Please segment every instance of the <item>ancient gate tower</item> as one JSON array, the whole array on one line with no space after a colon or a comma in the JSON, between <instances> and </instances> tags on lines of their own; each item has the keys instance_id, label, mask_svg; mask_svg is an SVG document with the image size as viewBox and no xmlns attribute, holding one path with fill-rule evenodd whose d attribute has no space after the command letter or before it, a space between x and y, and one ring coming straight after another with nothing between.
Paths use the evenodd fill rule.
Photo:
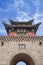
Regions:
<instances>
[{"instance_id":1,"label":"ancient gate tower","mask_svg":"<svg viewBox=\"0 0 43 65\"><path fill-rule=\"evenodd\" d=\"M26 65L43 65L43 36L35 36L36 32L38 28L41 23L38 23L34 25L32 25L32 22L35 20L33 19L28 22L16 22L12 20L10 20L11 25L10 23L10 25L4 22L3 21L3 25L4 25L7 32L8 36L1 36L0 39L0 65L15 65L19 62L22 61L26 63Z\"/></svg>"}]
</instances>

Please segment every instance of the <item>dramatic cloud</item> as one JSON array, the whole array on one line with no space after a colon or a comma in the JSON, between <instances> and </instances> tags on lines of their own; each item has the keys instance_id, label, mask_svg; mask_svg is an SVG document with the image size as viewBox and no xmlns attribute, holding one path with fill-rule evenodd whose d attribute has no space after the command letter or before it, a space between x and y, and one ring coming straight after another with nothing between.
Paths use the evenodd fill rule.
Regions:
<instances>
[{"instance_id":1,"label":"dramatic cloud","mask_svg":"<svg viewBox=\"0 0 43 65\"><path fill-rule=\"evenodd\" d=\"M18 21L27 21L31 19L32 18L27 15L29 14L23 11L19 12L18 13L18 14L16 18Z\"/></svg>"}]
</instances>

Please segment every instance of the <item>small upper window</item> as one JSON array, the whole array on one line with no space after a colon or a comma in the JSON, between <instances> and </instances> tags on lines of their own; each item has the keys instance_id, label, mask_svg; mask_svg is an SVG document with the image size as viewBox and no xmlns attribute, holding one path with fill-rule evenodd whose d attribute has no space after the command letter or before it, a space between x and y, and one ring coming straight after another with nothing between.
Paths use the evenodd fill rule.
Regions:
<instances>
[{"instance_id":1,"label":"small upper window","mask_svg":"<svg viewBox=\"0 0 43 65\"><path fill-rule=\"evenodd\" d=\"M26 48L25 47L25 44L19 44L19 48L22 49Z\"/></svg>"}]
</instances>

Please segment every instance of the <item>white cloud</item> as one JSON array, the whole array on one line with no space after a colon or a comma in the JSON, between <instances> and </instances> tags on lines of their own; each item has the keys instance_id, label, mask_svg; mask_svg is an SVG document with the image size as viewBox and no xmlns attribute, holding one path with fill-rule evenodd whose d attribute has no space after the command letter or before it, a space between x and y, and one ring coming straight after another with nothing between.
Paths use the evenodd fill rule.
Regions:
<instances>
[{"instance_id":1,"label":"white cloud","mask_svg":"<svg viewBox=\"0 0 43 65\"><path fill-rule=\"evenodd\" d=\"M1 9L4 10L6 12L13 11L11 10L16 10L16 12L19 7L23 8L25 4L24 0L13 0L13 3L9 3L8 1L5 9Z\"/></svg>"},{"instance_id":2,"label":"white cloud","mask_svg":"<svg viewBox=\"0 0 43 65\"><path fill-rule=\"evenodd\" d=\"M34 17L35 21L32 23L35 24L39 22L41 22L42 23L39 27L37 31L36 35L41 36L43 35L42 31L43 32L43 18L42 20L43 16L43 13L40 13L36 12L33 17ZM40 32L40 33L39 34L39 32Z\"/></svg>"},{"instance_id":3,"label":"white cloud","mask_svg":"<svg viewBox=\"0 0 43 65\"><path fill-rule=\"evenodd\" d=\"M20 21L28 20L32 18L31 17L30 18L28 14L30 13L28 9L28 12L22 11L19 9L20 6L23 7L27 4L23 1L25 0L13 0L13 3L11 3L7 2L7 6L6 9L4 9L0 8L0 11L3 11L8 12L14 10L12 11L16 10L17 11L17 15L16 19ZM43 16L43 14L39 14L39 10L40 0L32 0L34 3L35 8L36 6L36 13L35 13L33 18L35 18L35 22L37 20L40 21L38 20L40 16ZM29 8L29 7L28 6L28 8Z\"/></svg>"},{"instance_id":4,"label":"white cloud","mask_svg":"<svg viewBox=\"0 0 43 65\"><path fill-rule=\"evenodd\" d=\"M43 13L35 13L34 15L35 23L42 22L43 24L43 19L40 17L43 17Z\"/></svg>"},{"instance_id":5,"label":"white cloud","mask_svg":"<svg viewBox=\"0 0 43 65\"><path fill-rule=\"evenodd\" d=\"M21 21L26 21L32 18L28 16L29 12L30 11L26 12L22 10L20 10L21 7L22 8L27 5L26 4L24 1L25 0L14 0L15 4L15 9L17 12L16 20ZM29 7L28 8L29 10ZM19 8L19 7L20 7L20 8Z\"/></svg>"},{"instance_id":6,"label":"white cloud","mask_svg":"<svg viewBox=\"0 0 43 65\"><path fill-rule=\"evenodd\" d=\"M17 17L15 18L19 21L27 21L31 19L32 18L28 16L28 11L27 13L23 11L19 11Z\"/></svg>"},{"instance_id":7,"label":"white cloud","mask_svg":"<svg viewBox=\"0 0 43 65\"><path fill-rule=\"evenodd\" d=\"M15 4L16 9L17 8L21 6L22 7L25 5L24 0L14 0Z\"/></svg>"},{"instance_id":8,"label":"white cloud","mask_svg":"<svg viewBox=\"0 0 43 65\"><path fill-rule=\"evenodd\" d=\"M24 1L25 0L13 0L13 3L9 3L8 1L5 9L0 8L1 10L1 11L5 12L3 11L8 12L16 11L17 13L17 18L16 16L17 20L29 20L30 19L29 15L28 17L29 11L28 12L22 11L19 9L22 8L27 5L26 4ZM29 7L27 8L29 9ZM4 2L4 4L5 4L5 3Z\"/></svg>"},{"instance_id":9,"label":"white cloud","mask_svg":"<svg viewBox=\"0 0 43 65\"><path fill-rule=\"evenodd\" d=\"M33 17L35 19L34 23L42 22L43 23L42 19L43 15L43 12L39 12L40 6L39 8L40 4L40 0L32 0L34 5L36 8L36 12Z\"/></svg>"},{"instance_id":10,"label":"white cloud","mask_svg":"<svg viewBox=\"0 0 43 65\"><path fill-rule=\"evenodd\" d=\"M0 28L0 33L3 33L1 34L6 33L6 31L1 29Z\"/></svg>"},{"instance_id":11,"label":"white cloud","mask_svg":"<svg viewBox=\"0 0 43 65\"><path fill-rule=\"evenodd\" d=\"M41 7L39 7L40 3L40 0L32 0L34 5L36 8L36 12L39 12L39 8Z\"/></svg>"},{"instance_id":12,"label":"white cloud","mask_svg":"<svg viewBox=\"0 0 43 65\"><path fill-rule=\"evenodd\" d=\"M40 0L34 0L34 4L35 6L39 6L40 4Z\"/></svg>"},{"instance_id":13,"label":"white cloud","mask_svg":"<svg viewBox=\"0 0 43 65\"><path fill-rule=\"evenodd\" d=\"M11 3L7 2L7 5L6 9L4 9L0 8L0 11L3 11L8 12L14 10L12 11L16 10L17 14L17 15L16 19L20 21L23 21L26 20L24 21L29 20L32 18L29 16L30 11L29 13L29 9L28 12L22 11L21 11L19 7L21 7L19 6L23 7L27 4L23 1L25 0L13 0L13 3ZM37 20L40 21L39 18L39 17L43 16L43 14L39 14L39 10L40 0L32 0L34 4L34 5L36 8L36 12L33 17L35 19L35 23ZM29 8L29 7L28 6L28 8Z\"/></svg>"}]
</instances>

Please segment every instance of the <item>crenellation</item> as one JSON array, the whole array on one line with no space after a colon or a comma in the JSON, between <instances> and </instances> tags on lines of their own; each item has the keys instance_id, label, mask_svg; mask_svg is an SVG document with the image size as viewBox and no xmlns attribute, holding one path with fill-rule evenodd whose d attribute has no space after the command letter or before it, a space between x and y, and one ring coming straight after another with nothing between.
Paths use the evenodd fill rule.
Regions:
<instances>
[{"instance_id":1,"label":"crenellation","mask_svg":"<svg viewBox=\"0 0 43 65\"><path fill-rule=\"evenodd\" d=\"M0 41L6 41L4 42L13 41L17 41L15 42L24 41L35 41L33 42L38 41L42 42L43 41L43 37L38 36L36 37L37 36L33 37L23 36L16 36L14 37L0 37Z\"/></svg>"}]
</instances>

